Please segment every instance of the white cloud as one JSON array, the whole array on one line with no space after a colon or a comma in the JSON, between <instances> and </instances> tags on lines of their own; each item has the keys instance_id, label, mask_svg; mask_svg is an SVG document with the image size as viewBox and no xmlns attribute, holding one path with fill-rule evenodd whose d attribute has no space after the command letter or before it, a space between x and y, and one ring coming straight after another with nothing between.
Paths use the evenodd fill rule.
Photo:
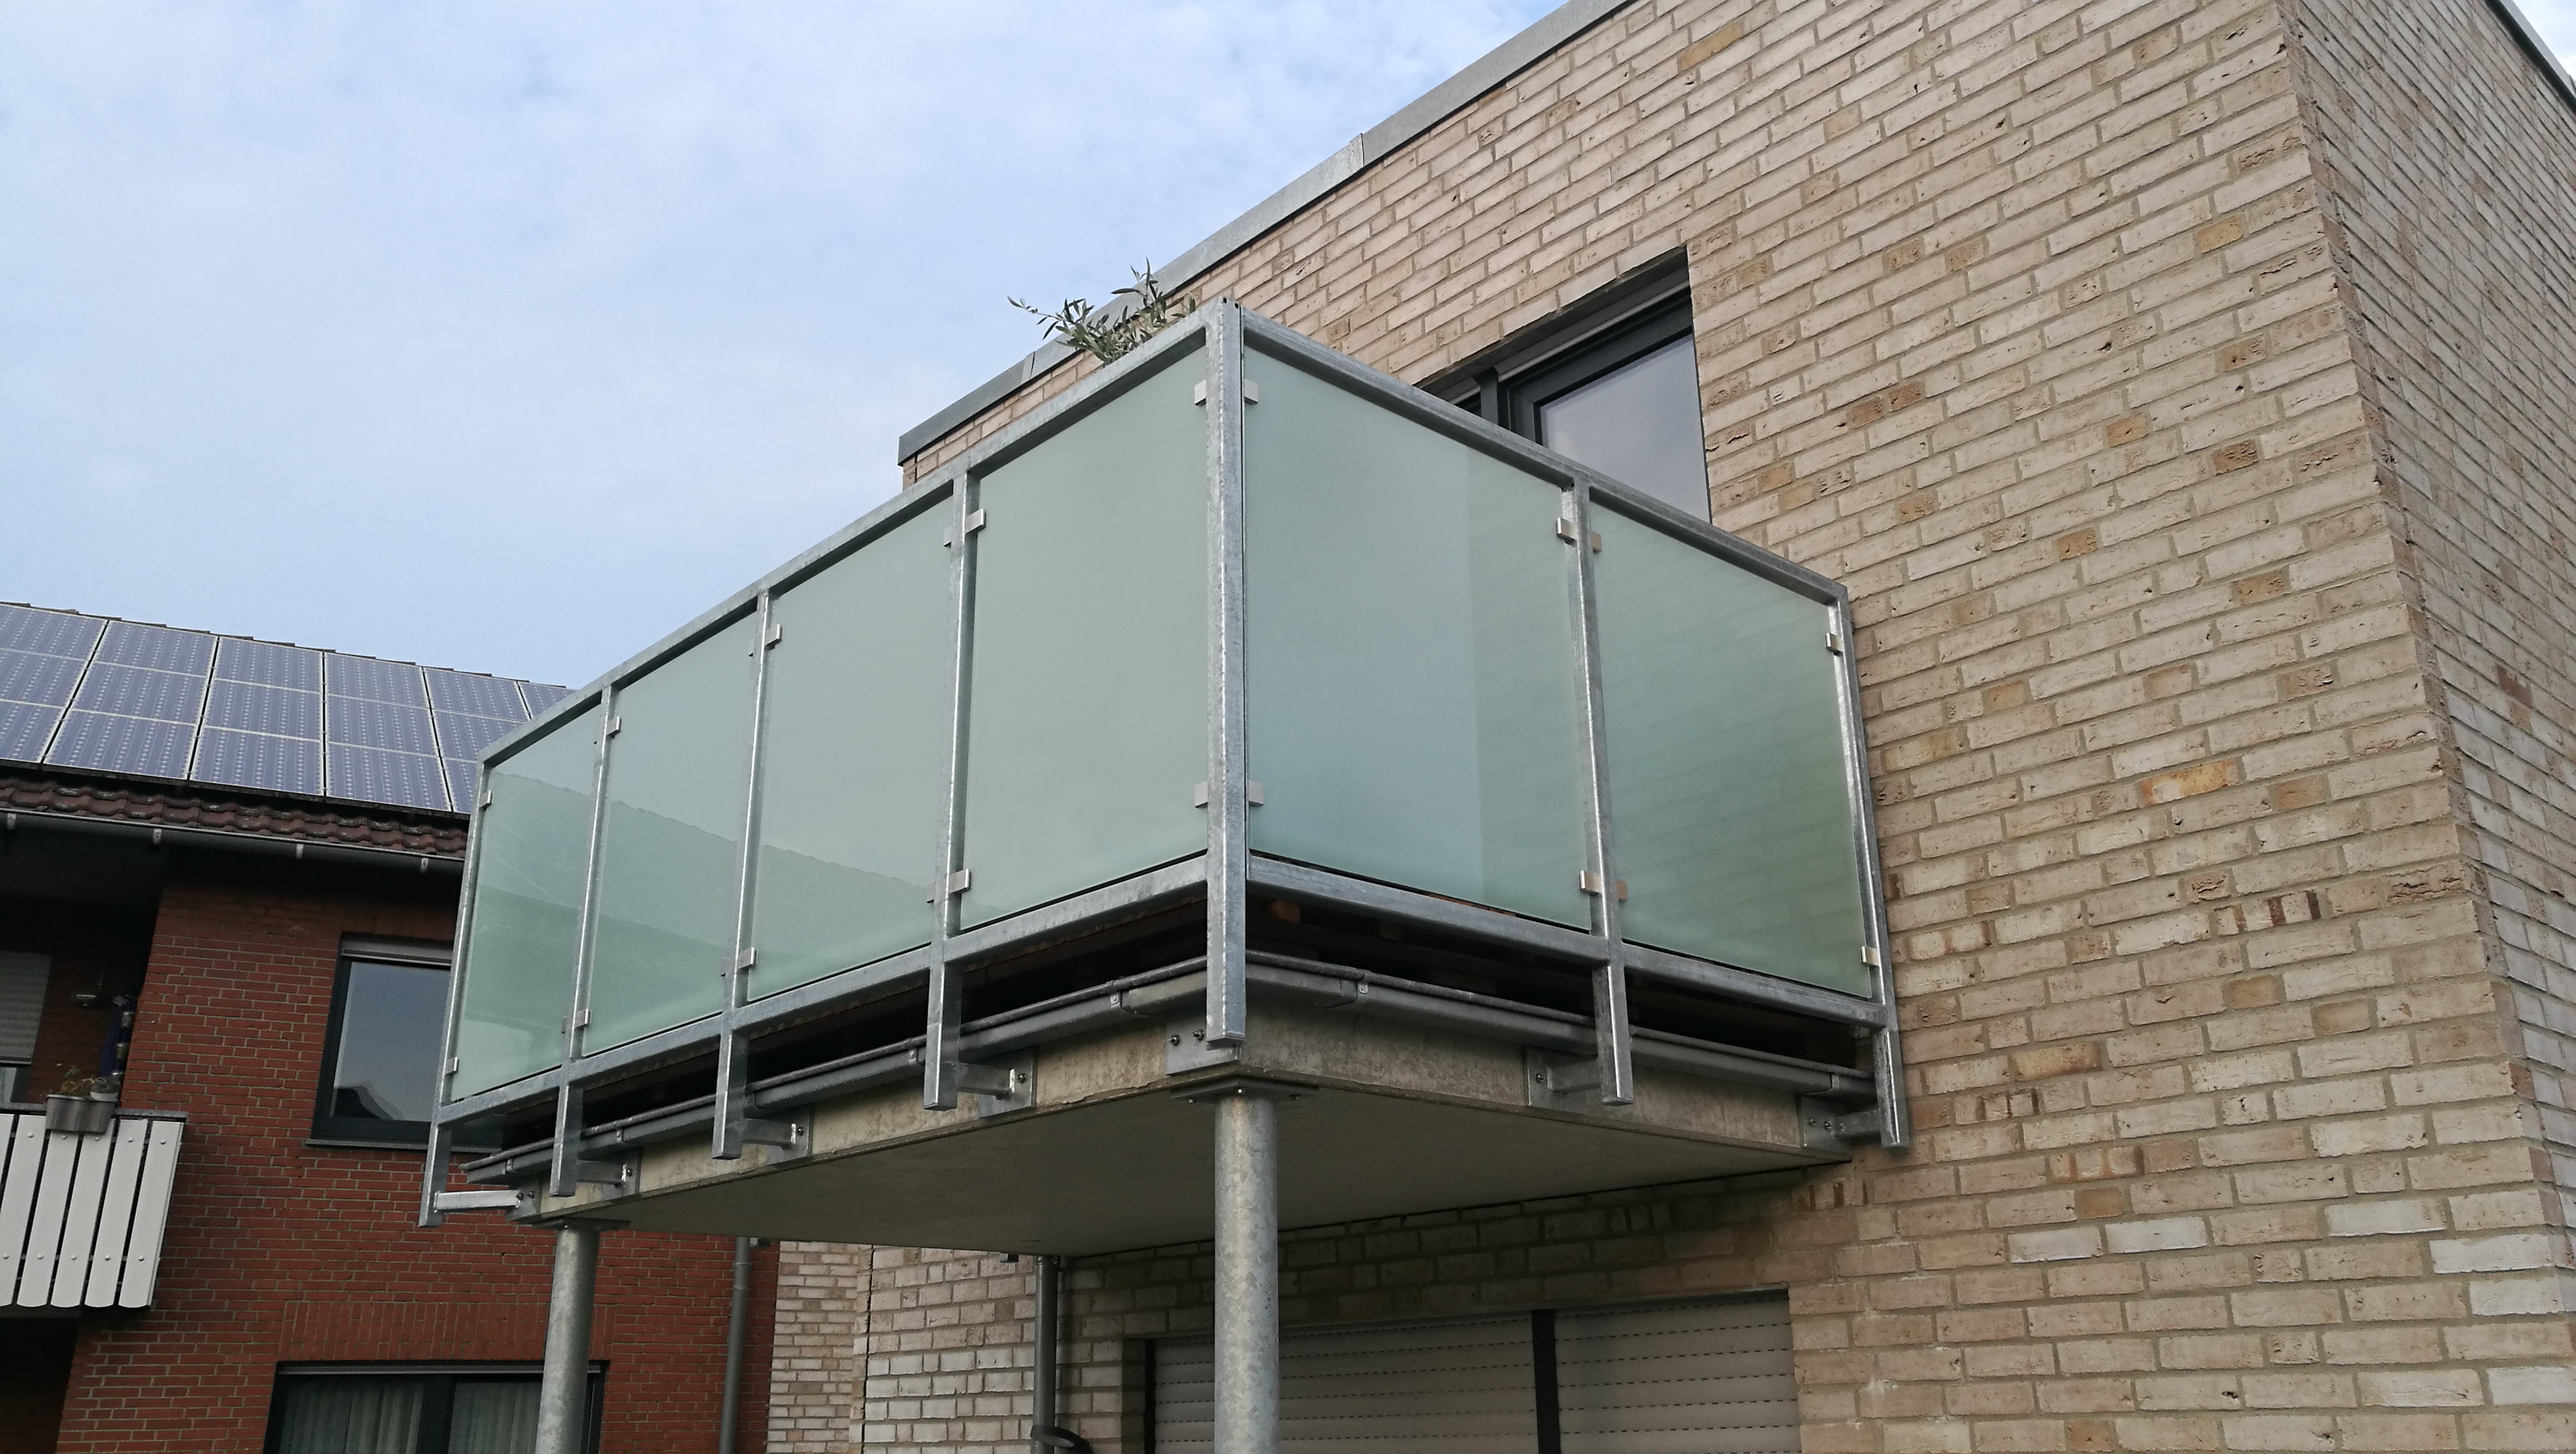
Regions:
<instances>
[{"instance_id":1,"label":"white cloud","mask_svg":"<svg viewBox=\"0 0 2576 1454\"><path fill-rule=\"evenodd\" d=\"M1137 259L1169 257L1550 7L1545 0L1314 0L1265 6L1020 0L865 5L818 0L399 4L0 2L0 570L0 596L568 681L590 675L891 491L893 436L1038 341L1002 296L1103 295Z\"/></svg>"}]
</instances>

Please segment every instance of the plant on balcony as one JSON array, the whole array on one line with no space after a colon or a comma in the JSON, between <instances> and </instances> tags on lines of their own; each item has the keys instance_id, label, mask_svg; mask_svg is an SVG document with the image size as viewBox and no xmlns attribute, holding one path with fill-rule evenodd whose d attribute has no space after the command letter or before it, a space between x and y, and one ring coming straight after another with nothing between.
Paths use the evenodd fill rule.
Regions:
<instances>
[{"instance_id":1,"label":"plant on balcony","mask_svg":"<svg viewBox=\"0 0 2576 1454\"><path fill-rule=\"evenodd\" d=\"M1167 293L1153 276L1149 259L1143 268L1131 270L1134 284L1114 290L1110 301L1096 309L1084 298L1070 298L1054 310L1044 310L1014 297L1006 300L1015 308L1033 315L1047 328L1051 340L1088 353L1104 363L1114 361L1199 307L1193 295Z\"/></svg>"}]
</instances>

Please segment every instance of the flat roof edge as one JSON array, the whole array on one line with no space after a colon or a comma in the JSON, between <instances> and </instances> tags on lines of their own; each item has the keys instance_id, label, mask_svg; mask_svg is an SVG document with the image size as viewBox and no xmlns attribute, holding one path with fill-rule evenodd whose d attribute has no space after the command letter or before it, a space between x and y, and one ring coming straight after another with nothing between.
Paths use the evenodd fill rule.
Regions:
<instances>
[{"instance_id":1,"label":"flat roof edge","mask_svg":"<svg viewBox=\"0 0 2576 1454\"><path fill-rule=\"evenodd\" d=\"M1633 0L1568 0L1352 141L1154 272L1157 279L1172 287L1199 275L1320 199L1344 183ZM900 435L895 460L899 465L1073 355L1071 348L1050 342Z\"/></svg>"},{"instance_id":2,"label":"flat roof edge","mask_svg":"<svg viewBox=\"0 0 2576 1454\"><path fill-rule=\"evenodd\" d=\"M2504 21L2513 38L2536 64L2544 79L2572 109L2576 109L2576 79L2551 49L2538 29L2513 0L2488 0L2489 7Z\"/></svg>"}]
</instances>

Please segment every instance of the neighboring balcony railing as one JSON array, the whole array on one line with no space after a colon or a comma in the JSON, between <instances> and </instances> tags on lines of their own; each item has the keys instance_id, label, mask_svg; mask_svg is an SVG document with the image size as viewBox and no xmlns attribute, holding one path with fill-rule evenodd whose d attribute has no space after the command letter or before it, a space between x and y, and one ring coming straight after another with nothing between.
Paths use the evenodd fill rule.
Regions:
<instances>
[{"instance_id":1,"label":"neighboring balcony railing","mask_svg":"<svg viewBox=\"0 0 2576 1454\"><path fill-rule=\"evenodd\" d=\"M1735 1007L1861 1044L1864 1063L1816 1066L1876 1092L1844 1129L1902 1144L1905 1130L1846 593L1815 575L1226 303L1211 306L495 745L483 766L431 1166L460 1122L500 1114L523 1130L547 1111L559 1189L578 1163L585 1090L667 1066L711 1099L717 1157L737 1155L755 1110L754 1040L919 988L912 1055L931 1106L989 1090L961 1038L961 972L1157 909L1204 903L1205 1037L1222 1045L1246 1034L1247 943L1304 902L1495 948L1547 1013L1582 1017L1600 1100L1625 1103L1640 1025L1671 1041L1720 1032Z\"/></svg>"},{"instance_id":2,"label":"neighboring balcony railing","mask_svg":"<svg viewBox=\"0 0 2576 1454\"><path fill-rule=\"evenodd\" d=\"M0 1293L0 1305L24 1308L139 1307L149 1305L156 1276L185 1120L180 1112L116 1111L98 1132L49 1131L43 1109L13 1106L0 1111Z\"/></svg>"}]
</instances>

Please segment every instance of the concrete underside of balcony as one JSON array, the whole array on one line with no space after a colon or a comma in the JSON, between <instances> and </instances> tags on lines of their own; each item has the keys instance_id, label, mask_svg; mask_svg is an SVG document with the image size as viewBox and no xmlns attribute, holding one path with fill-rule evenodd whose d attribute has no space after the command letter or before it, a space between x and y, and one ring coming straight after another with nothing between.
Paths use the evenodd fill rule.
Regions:
<instances>
[{"instance_id":1,"label":"concrete underside of balcony","mask_svg":"<svg viewBox=\"0 0 2576 1454\"><path fill-rule=\"evenodd\" d=\"M810 1147L792 1156L758 1145L733 1162L712 1159L704 1133L639 1147L629 1192L589 1186L572 1198L542 1200L540 1217L587 1216L652 1230L1037 1253L1088 1254L1204 1240L1212 1234L1213 1117L1186 1097L1192 1087L1244 1076L1299 1089L1277 1114L1280 1225L1295 1227L1739 1174L1844 1160L1841 1144L1815 1135L1813 1103L1792 1092L1641 1064L1634 1105L1607 1107L1585 1091L1533 1108L1531 1062L1520 1044L1256 996L1239 1059L1172 1073L1166 1058L1198 1020L1150 1019L1033 1046L1033 1105L993 1115L971 1094L953 1111L924 1110L917 1075L800 1107Z\"/></svg>"}]
</instances>

